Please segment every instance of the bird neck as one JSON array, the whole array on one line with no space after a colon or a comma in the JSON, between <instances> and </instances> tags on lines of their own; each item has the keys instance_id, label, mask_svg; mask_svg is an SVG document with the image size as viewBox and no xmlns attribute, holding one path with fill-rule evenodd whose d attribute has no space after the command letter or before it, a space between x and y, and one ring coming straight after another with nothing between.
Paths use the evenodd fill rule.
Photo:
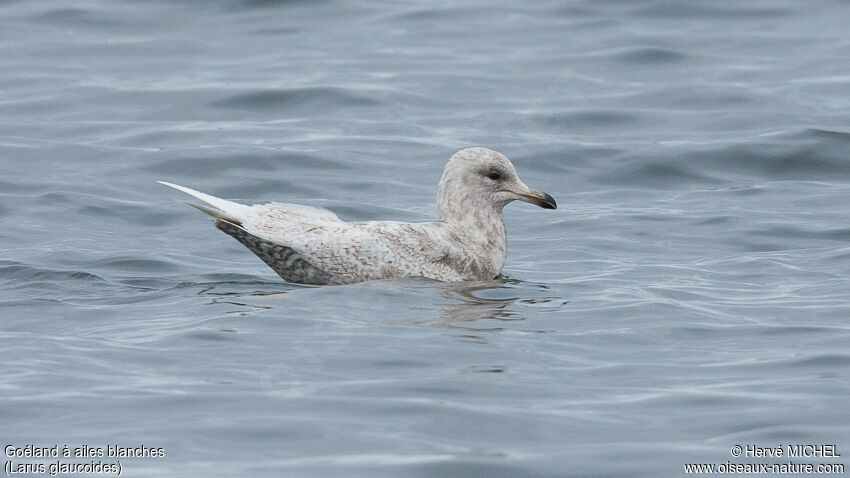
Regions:
<instances>
[{"instance_id":1,"label":"bird neck","mask_svg":"<svg viewBox=\"0 0 850 478\"><path fill-rule=\"evenodd\" d=\"M455 232L463 237L463 242L487 253L489 266L496 269L496 275L501 270L506 258L507 240L503 214L501 206L485 200L479 196L461 194L449 197L438 192L437 211L439 220L450 225Z\"/></svg>"},{"instance_id":2,"label":"bird neck","mask_svg":"<svg viewBox=\"0 0 850 478\"><path fill-rule=\"evenodd\" d=\"M467 227L477 228L491 224L498 224L503 225L504 221L502 211L502 205L495 204L484 197L467 193L467 192L451 194L446 193L446 188L442 188L438 191L437 200L437 216L440 221Z\"/></svg>"}]
</instances>

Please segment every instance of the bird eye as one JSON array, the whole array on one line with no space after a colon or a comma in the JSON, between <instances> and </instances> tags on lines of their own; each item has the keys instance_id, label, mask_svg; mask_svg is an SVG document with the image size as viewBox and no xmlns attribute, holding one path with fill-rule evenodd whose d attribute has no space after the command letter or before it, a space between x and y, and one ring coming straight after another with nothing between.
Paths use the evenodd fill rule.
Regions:
<instances>
[{"instance_id":1,"label":"bird eye","mask_svg":"<svg viewBox=\"0 0 850 478\"><path fill-rule=\"evenodd\" d=\"M501 175L499 173L495 172L491 172L487 174L487 176L490 180L497 181L501 179Z\"/></svg>"}]
</instances>

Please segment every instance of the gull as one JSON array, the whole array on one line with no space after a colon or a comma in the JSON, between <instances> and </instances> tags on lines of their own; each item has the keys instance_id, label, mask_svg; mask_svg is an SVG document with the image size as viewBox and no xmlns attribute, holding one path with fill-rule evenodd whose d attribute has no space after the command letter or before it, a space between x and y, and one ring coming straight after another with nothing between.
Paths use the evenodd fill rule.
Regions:
<instances>
[{"instance_id":1,"label":"gull","mask_svg":"<svg viewBox=\"0 0 850 478\"><path fill-rule=\"evenodd\" d=\"M369 280L417 276L449 282L492 280L500 275L506 260L507 236L502 209L511 201L520 200L548 209L556 209L556 202L549 194L528 187L519 179L512 163L504 154L485 148L477 147L462 150L452 155L445 167L437 192L437 221L416 223L393 221L341 221L332 211L303 205L275 202L250 206L215 197L183 186L162 181L158 182L186 193L214 207L188 203L214 218L214 225L243 244L288 282L319 285L352 283Z\"/></svg>"}]
</instances>

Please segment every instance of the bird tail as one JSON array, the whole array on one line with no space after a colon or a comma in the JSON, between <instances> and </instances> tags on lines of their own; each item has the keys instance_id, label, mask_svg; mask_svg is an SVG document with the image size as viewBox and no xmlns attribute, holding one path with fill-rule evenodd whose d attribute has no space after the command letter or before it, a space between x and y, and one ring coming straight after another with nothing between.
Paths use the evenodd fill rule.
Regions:
<instances>
[{"instance_id":1,"label":"bird tail","mask_svg":"<svg viewBox=\"0 0 850 478\"><path fill-rule=\"evenodd\" d=\"M156 181L159 183L181 191L190 195L214 207L219 210L211 209L202 205L191 203L186 203L219 220L224 220L239 225L248 214L251 207L231 201L212 196L186 187L163 181Z\"/></svg>"}]
</instances>

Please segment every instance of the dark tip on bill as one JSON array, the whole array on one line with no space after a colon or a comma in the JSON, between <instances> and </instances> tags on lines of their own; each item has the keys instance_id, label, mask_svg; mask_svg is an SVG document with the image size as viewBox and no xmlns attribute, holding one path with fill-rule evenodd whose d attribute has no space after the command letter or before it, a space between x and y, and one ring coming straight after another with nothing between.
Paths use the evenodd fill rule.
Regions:
<instances>
[{"instance_id":1,"label":"dark tip on bill","mask_svg":"<svg viewBox=\"0 0 850 478\"><path fill-rule=\"evenodd\" d=\"M544 193L544 198L537 204L541 207L547 209L557 209L557 204L555 200L552 196L547 193Z\"/></svg>"}]
</instances>

